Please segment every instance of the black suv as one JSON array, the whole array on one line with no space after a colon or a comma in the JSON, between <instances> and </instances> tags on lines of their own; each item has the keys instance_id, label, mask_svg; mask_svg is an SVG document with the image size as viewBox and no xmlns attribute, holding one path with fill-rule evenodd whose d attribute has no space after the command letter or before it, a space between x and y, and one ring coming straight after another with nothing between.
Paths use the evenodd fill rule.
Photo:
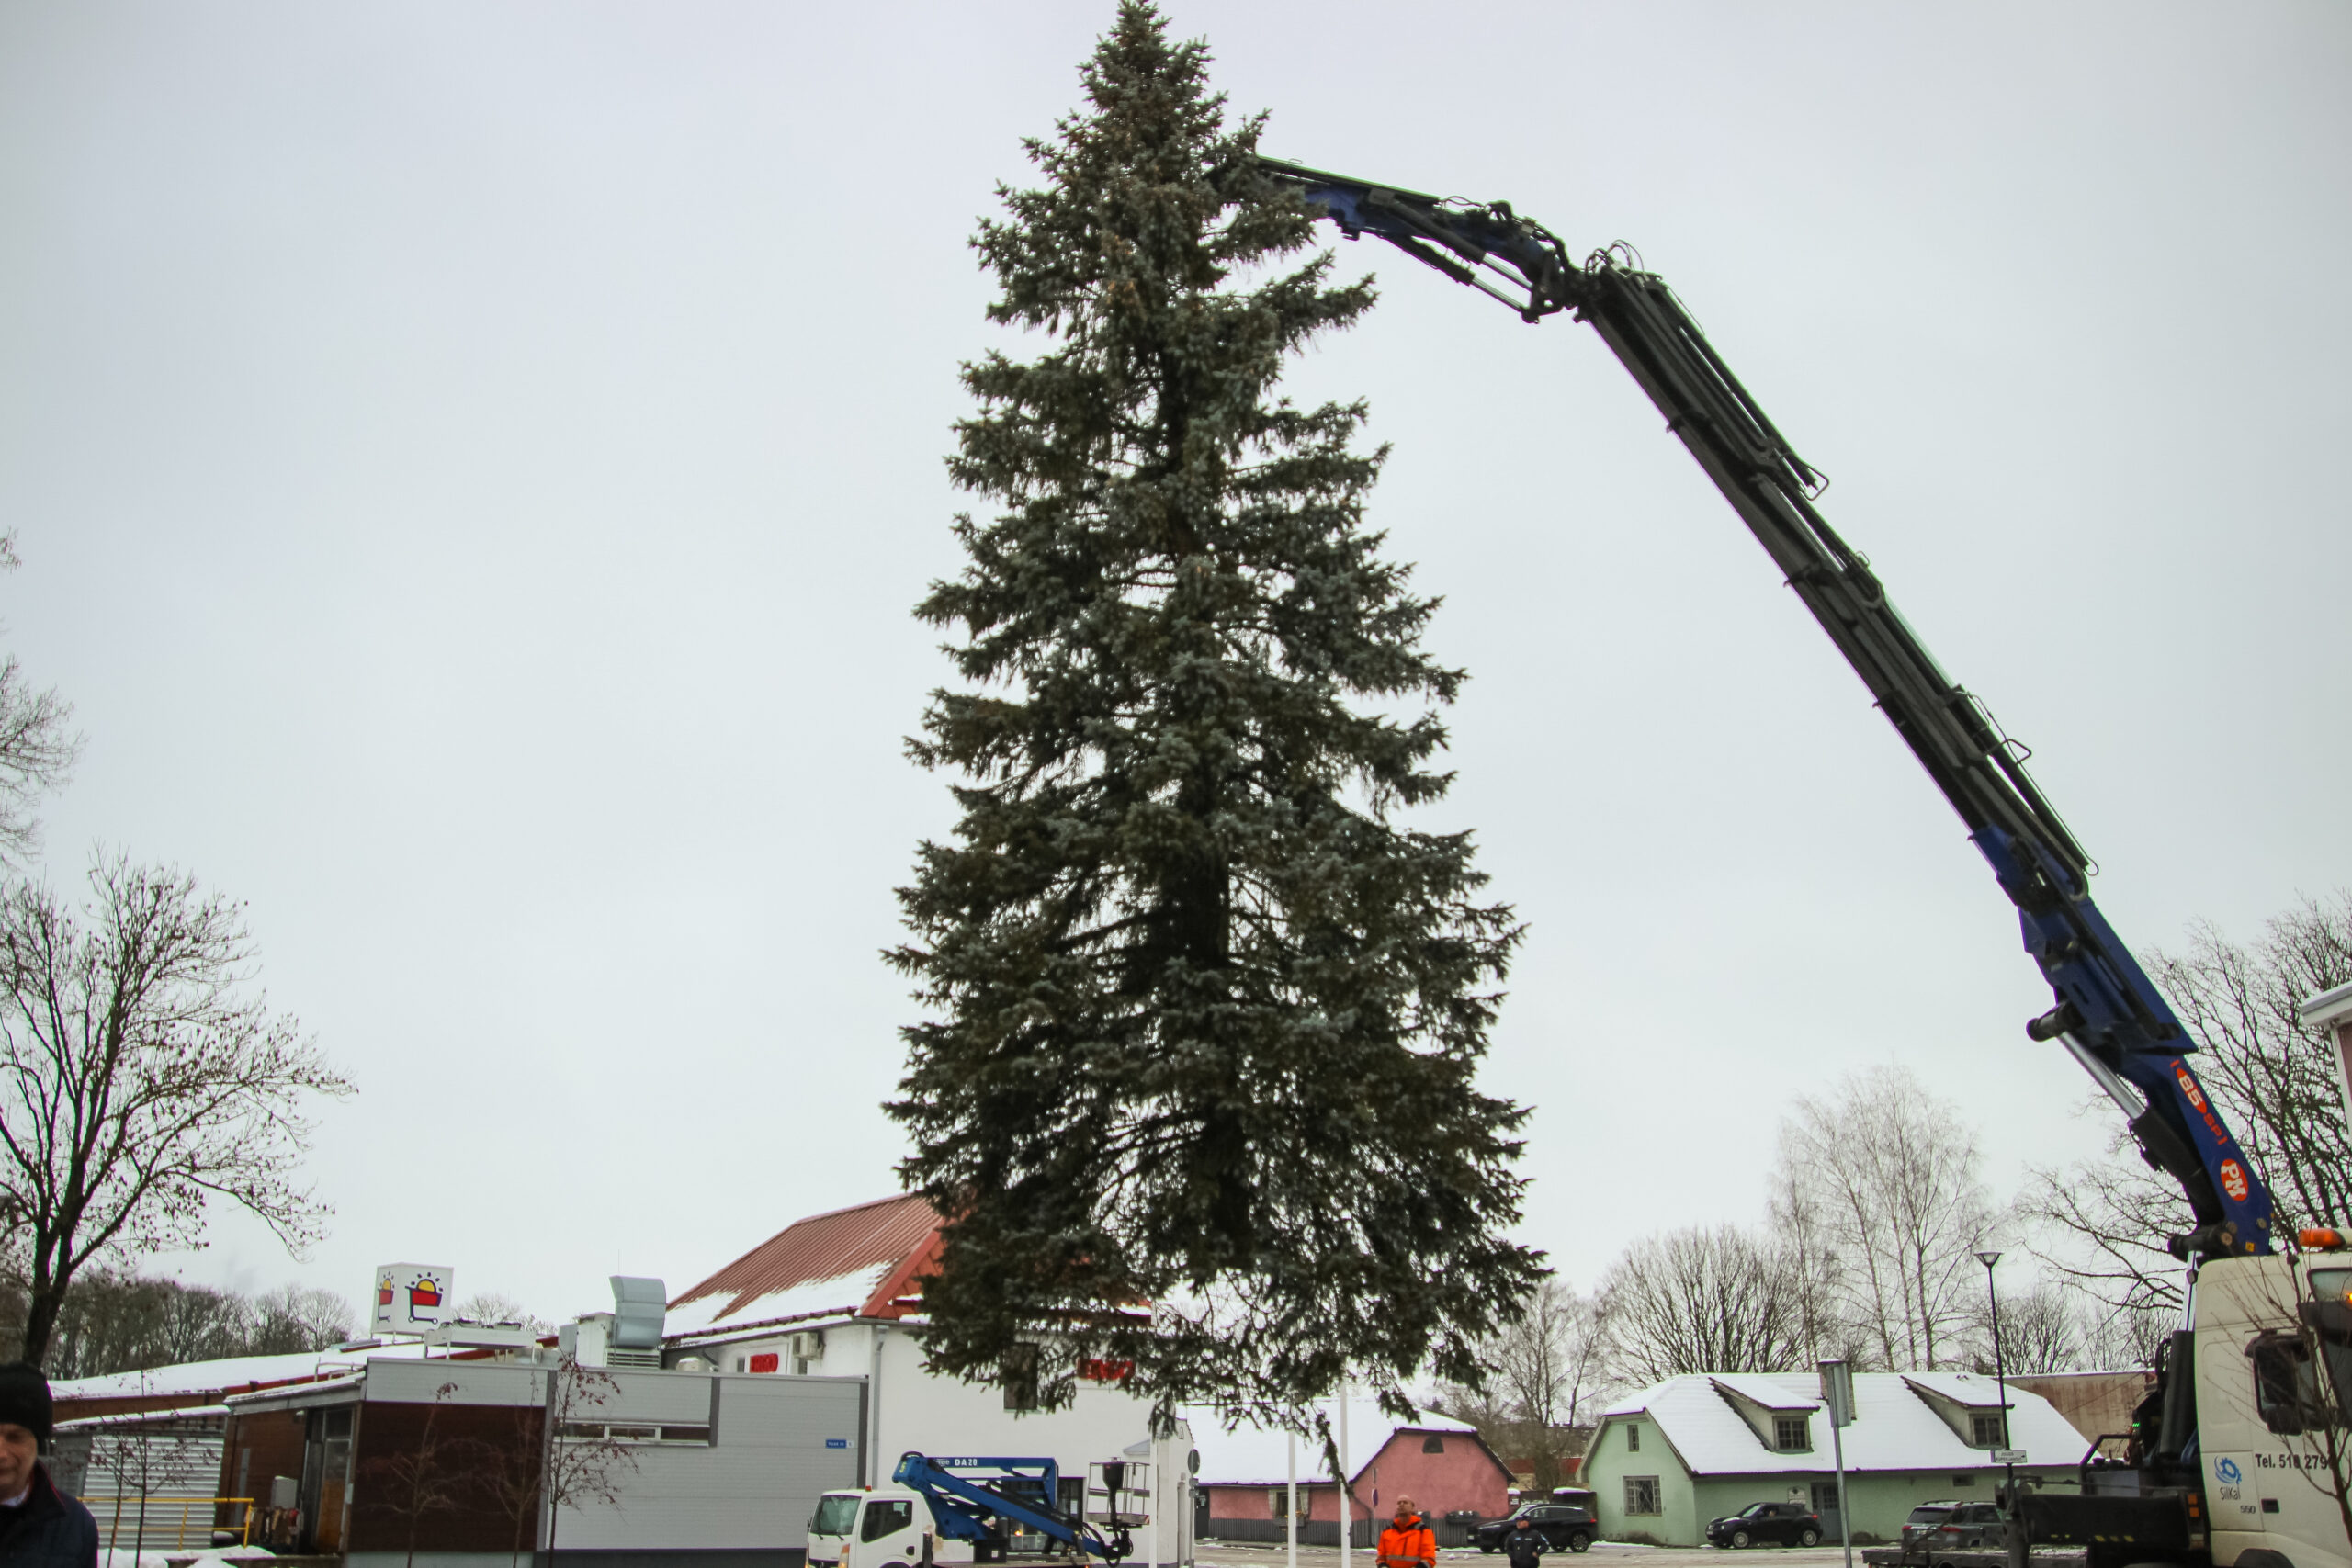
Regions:
<instances>
[{"instance_id":1,"label":"black suv","mask_svg":"<svg viewBox=\"0 0 2352 1568\"><path fill-rule=\"evenodd\" d=\"M1738 1514L1711 1521L1705 1533L1714 1546L1739 1549L1768 1543L1810 1548L1819 1543L1823 1534L1820 1518L1811 1511L1793 1504L1756 1503Z\"/></svg>"},{"instance_id":2,"label":"black suv","mask_svg":"<svg viewBox=\"0 0 2352 1568\"><path fill-rule=\"evenodd\" d=\"M1566 1550L1583 1553L1597 1536L1597 1525L1592 1512L1585 1507L1550 1503L1531 1503L1522 1505L1505 1517L1482 1523L1476 1527L1473 1536L1480 1551L1490 1554L1502 1549L1505 1537L1517 1529L1521 1517L1532 1519L1532 1529L1544 1536L1547 1551Z\"/></svg>"},{"instance_id":3,"label":"black suv","mask_svg":"<svg viewBox=\"0 0 2352 1568\"><path fill-rule=\"evenodd\" d=\"M1951 1502L1927 1503L1914 1508L1902 1526L1901 1546L1906 1561L1931 1560L1938 1551L1963 1550L2001 1550L2007 1547L2007 1526L1995 1504Z\"/></svg>"}]
</instances>

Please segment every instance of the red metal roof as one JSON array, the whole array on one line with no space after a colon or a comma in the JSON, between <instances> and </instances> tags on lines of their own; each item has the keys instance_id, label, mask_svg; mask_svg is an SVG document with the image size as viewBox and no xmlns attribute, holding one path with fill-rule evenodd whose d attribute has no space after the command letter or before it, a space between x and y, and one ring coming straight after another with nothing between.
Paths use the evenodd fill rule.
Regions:
<instances>
[{"instance_id":1,"label":"red metal roof","mask_svg":"<svg viewBox=\"0 0 2352 1568\"><path fill-rule=\"evenodd\" d=\"M882 1269L886 1270L859 1310L862 1315L897 1317L908 1309L897 1303L936 1258L938 1217L922 1196L910 1193L802 1219L674 1298L669 1304L673 1311L689 1303L720 1295L733 1298L712 1315L722 1320L749 1303L808 1283Z\"/></svg>"}]
</instances>

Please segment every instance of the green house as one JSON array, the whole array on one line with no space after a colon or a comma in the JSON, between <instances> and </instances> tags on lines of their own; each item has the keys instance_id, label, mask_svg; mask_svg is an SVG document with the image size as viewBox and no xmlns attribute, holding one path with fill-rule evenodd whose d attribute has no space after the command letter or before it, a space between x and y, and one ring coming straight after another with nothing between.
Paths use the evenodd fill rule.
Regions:
<instances>
[{"instance_id":1,"label":"green house","mask_svg":"<svg viewBox=\"0 0 2352 1568\"><path fill-rule=\"evenodd\" d=\"M1771 1374L1691 1374L1672 1378L1618 1402L1601 1417L1589 1446L1580 1481L1595 1492L1601 1533L1607 1540L1675 1546L1704 1545L1707 1523L1760 1502L1799 1502L1821 1516L1826 1540L1838 1540L1839 1520L1832 1433L1815 1372ZM1992 1459L2004 1443L2027 1454L2020 1474L2071 1476L2089 1444L2045 1399L2011 1387L2005 1415L1996 1379L1966 1372L1855 1374L1856 1419L1840 1433L1856 1542L1893 1541L1910 1509L1925 1501L1991 1501L2007 1467Z\"/></svg>"}]
</instances>

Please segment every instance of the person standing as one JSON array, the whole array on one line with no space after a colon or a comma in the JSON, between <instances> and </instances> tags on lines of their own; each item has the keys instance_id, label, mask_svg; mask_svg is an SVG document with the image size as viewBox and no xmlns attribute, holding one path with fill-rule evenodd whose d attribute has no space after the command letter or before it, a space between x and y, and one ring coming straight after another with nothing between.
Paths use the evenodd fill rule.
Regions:
<instances>
[{"instance_id":1,"label":"person standing","mask_svg":"<svg viewBox=\"0 0 2352 1568\"><path fill-rule=\"evenodd\" d=\"M0 1568L96 1568L98 1531L91 1513L79 1500L60 1493L40 1455L51 1438L52 1403L49 1382L37 1367L19 1362L0 1365Z\"/></svg>"},{"instance_id":2,"label":"person standing","mask_svg":"<svg viewBox=\"0 0 2352 1568\"><path fill-rule=\"evenodd\" d=\"M1504 1536L1504 1544L1511 1568L1536 1568L1549 1544L1542 1531L1535 1529L1532 1518L1523 1515L1519 1517L1513 1529Z\"/></svg>"},{"instance_id":3,"label":"person standing","mask_svg":"<svg viewBox=\"0 0 2352 1568\"><path fill-rule=\"evenodd\" d=\"M1434 1568L1437 1551L1434 1533L1419 1513L1409 1496L1399 1495L1392 1523L1382 1532L1378 1551L1378 1568Z\"/></svg>"}]
</instances>

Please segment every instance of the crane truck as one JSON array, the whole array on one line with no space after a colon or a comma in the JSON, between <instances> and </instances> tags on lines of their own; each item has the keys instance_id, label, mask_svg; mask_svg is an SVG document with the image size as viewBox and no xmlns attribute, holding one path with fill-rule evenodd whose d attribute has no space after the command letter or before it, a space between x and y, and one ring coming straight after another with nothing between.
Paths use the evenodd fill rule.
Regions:
<instances>
[{"instance_id":1,"label":"crane truck","mask_svg":"<svg viewBox=\"0 0 2352 1568\"><path fill-rule=\"evenodd\" d=\"M1149 1462L1125 1459L1091 1463L1078 1508L1065 1507L1057 1463L1048 1457L933 1457L912 1451L903 1454L887 1487L840 1490L821 1495L808 1527L808 1568L932 1568L943 1564L985 1564L1027 1558L1098 1558L1115 1565L1133 1552L1132 1530L1149 1522Z\"/></svg>"},{"instance_id":2,"label":"crane truck","mask_svg":"<svg viewBox=\"0 0 2352 1568\"><path fill-rule=\"evenodd\" d=\"M2352 1568L2352 1258L2333 1229L2276 1234L2270 1192L2189 1065L2196 1044L2090 896L2091 860L2024 771L2025 753L1973 694L1949 680L1894 606L1878 577L1815 507L1825 482L1770 420L1664 282L1618 245L1574 262L1561 239L1501 201L1464 202L1261 157L1257 171L1353 239L1369 234L1513 309L1530 325L1561 314L1590 325L1633 377L1834 643L1951 807L2017 912L2025 946L2052 989L2053 1006L2025 1026L2030 1038L2063 1047L2121 1113L2144 1158L2182 1188L2194 1223L2169 1245L2187 1269L2183 1326L2170 1337L2120 1465L2098 1465L2086 1454L2075 1489L2012 1494L2013 1541L2082 1546L2093 1568L2163 1562L2192 1568Z\"/></svg>"}]
</instances>

